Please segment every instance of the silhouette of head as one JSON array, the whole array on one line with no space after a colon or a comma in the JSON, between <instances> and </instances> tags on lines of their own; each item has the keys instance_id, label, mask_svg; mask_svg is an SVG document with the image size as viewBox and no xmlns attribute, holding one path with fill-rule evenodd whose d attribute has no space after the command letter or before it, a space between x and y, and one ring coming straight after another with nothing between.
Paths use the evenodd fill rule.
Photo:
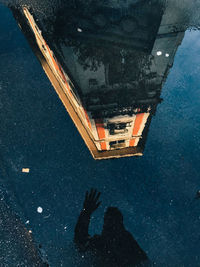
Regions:
<instances>
[{"instance_id":1,"label":"silhouette of head","mask_svg":"<svg viewBox=\"0 0 200 267\"><path fill-rule=\"evenodd\" d=\"M119 209L115 207L108 207L104 215L104 219L103 232L113 232L113 233L120 230L120 229L124 228L123 223L123 216Z\"/></svg>"}]
</instances>

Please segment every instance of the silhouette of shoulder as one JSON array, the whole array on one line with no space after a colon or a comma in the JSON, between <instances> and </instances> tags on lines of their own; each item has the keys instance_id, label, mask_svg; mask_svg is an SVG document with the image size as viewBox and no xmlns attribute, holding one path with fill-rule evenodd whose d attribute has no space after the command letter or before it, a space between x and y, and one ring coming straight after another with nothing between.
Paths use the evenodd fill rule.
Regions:
<instances>
[{"instance_id":1,"label":"silhouette of shoulder","mask_svg":"<svg viewBox=\"0 0 200 267\"><path fill-rule=\"evenodd\" d=\"M131 253L128 255L134 255L138 260L139 261L143 261L148 259L147 255L146 254L141 248L131 234L131 233L126 230L125 230L123 241L125 244L125 249L126 249L128 253L126 254Z\"/></svg>"}]
</instances>

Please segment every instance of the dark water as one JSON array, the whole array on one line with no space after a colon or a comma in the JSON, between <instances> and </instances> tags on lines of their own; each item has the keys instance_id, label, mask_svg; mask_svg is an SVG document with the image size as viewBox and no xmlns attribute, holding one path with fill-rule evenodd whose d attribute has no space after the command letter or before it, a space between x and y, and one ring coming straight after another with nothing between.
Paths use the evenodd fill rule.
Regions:
<instances>
[{"instance_id":1,"label":"dark water","mask_svg":"<svg viewBox=\"0 0 200 267\"><path fill-rule=\"evenodd\" d=\"M23 222L30 221L27 228L32 230L35 241L42 244L52 266L84 266L89 259L78 254L73 247L74 228L82 206L85 191L93 186L102 192L102 204L92 217L90 228L91 235L102 232L104 210L109 206L117 206L123 214L125 227L135 238L151 260L158 266L200 266L199 248L200 244L200 200L195 199L196 193L200 188L200 169L199 162L200 136L199 127L200 115L199 111L200 99L199 79L200 65L200 42L198 1L175 1L172 6L176 9L178 14L187 15L185 35L175 55L174 62L162 91L163 102L157 106L157 111L151 123L143 157L139 158L134 157L103 161L94 161L75 127L19 28L9 9L1 4L0 9L0 53L1 57L0 66L0 119L1 123L0 142L1 185L4 197L1 201L5 201L10 204L14 212L18 214ZM50 2L47 9L43 2L29 1L35 12L43 12L46 16L51 15L51 7L54 3ZM30 173L22 173L22 168L30 168ZM42 213L37 212L38 207L44 208Z\"/></svg>"}]
</instances>

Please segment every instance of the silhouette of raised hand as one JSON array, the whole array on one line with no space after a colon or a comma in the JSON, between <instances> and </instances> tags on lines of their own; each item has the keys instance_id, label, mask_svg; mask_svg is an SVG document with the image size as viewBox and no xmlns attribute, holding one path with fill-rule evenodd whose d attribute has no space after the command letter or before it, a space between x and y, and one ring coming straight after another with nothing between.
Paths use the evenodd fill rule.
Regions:
<instances>
[{"instance_id":1,"label":"silhouette of raised hand","mask_svg":"<svg viewBox=\"0 0 200 267\"><path fill-rule=\"evenodd\" d=\"M99 198L101 193L99 192L97 192L97 190L92 188L90 191L91 192L86 191L85 198L83 206L84 211L88 212L90 215L98 208L101 203L101 201L98 202Z\"/></svg>"}]
</instances>

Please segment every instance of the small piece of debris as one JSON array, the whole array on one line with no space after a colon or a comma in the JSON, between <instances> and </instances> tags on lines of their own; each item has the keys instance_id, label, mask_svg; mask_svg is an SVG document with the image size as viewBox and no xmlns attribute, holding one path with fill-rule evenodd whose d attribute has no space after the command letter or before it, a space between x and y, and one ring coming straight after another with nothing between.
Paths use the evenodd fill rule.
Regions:
<instances>
[{"instance_id":1,"label":"small piece of debris","mask_svg":"<svg viewBox=\"0 0 200 267\"><path fill-rule=\"evenodd\" d=\"M27 231L30 233L32 233L32 230Z\"/></svg>"},{"instance_id":2,"label":"small piece of debris","mask_svg":"<svg viewBox=\"0 0 200 267\"><path fill-rule=\"evenodd\" d=\"M43 212L43 208L42 207L38 207L37 210L38 213L42 213Z\"/></svg>"},{"instance_id":3,"label":"small piece of debris","mask_svg":"<svg viewBox=\"0 0 200 267\"><path fill-rule=\"evenodd\" d=\"M169 54L167 53L166 52L165 57L169 57Z\"/></svg>"},{"instance_id":4,"label":"small piece of debris","mask_svg":"<svg viewBox=\"0 0 200 267\"><path fill-rule=\"evenodd\" d=\"M22 168L22 172L27 173L31 172L30 171L30 169L28 168Z\"/></svg>"},{"instance_id":5,"label":"small piece of debris","mask_svg":"<svg viewBox=\"0 0 200 267\"><path fill-rule=\"evenodd\" d=\"M77 28L78 33L79 32L82 32L82 29L81 28Z\"/></svg>"},{"instance_id":6,"label":"small piece of debris","mask_svg":"<svg viewBox=\"0 0 200 267\"><path fill-rule=\"evenodd\" d=\"M25 224L29 224L30 221L28 219L25 223Z\"/></svg>"},{"instance_id":7,"label":"small piece of debris","mask_svg":"<svg viewBox=\"0 0 200 267\"><path fill-rule=\"evenodd\" d=\"M50 217L52 215L49 214L49 215L43 217L46 219Z\"/></svg>"}]
</instances>

